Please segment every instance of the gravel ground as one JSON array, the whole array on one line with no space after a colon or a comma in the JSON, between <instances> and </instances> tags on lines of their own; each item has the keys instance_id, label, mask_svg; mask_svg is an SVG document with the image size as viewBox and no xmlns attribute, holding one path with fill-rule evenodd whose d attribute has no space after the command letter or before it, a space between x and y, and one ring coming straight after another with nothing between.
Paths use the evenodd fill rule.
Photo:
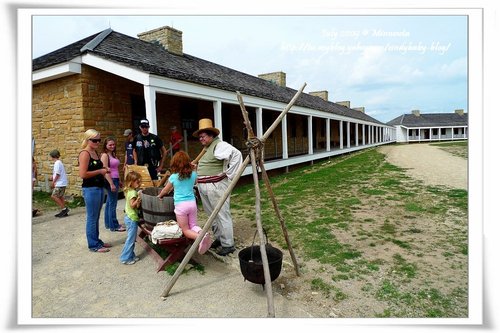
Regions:
<instances>
[{"instance_id":1,"label":"gravel ground","mask_svg":"<svg viewBox=\"0 0 500 333\"><path fill-rule=\"evenodd\" d=\"M136 244L136 254L142 259L134 265L124 265L119 262L119 256L127 233L111 232L104 228L101 213L100 234L102 241L114 244L109 253L94 253L87 250L85 235L85 210L81 208L70 211L70 216L61 219L53 217L55 212L46 212L32 219L32 303L31 316L38 324L48 320L71 319L86 323L101 319L133 318L138 319L164 318L268 318L268 301L264 289L260 286L244 280L239 268L237 252L222 262L210 254L201 255L195 254L193 259L203 265L206 270L203 274L193 269L181 275L165 300L160 297L171 276L164 272L156 273L156 264L140 245ZM421 179L430 184L440 184L458 188L467 188L467 161L426 144L412 145L393 145L381 147L381 151L386 154L389 162L407 169L411 176ZM279 284L275 282L271 307L277 318L317 318L325 316L314 307L283 296L278 292ZM294 267L284 259L282 275L290 274ZM124 199L118 201L118 219L123 222Z\"/></svg>"},{"instance_id":2,"label":"gravel ground","mask_svg":"<svg viewBox=\"0 0 500 333\"><path fill-rule=\"evenodd\" d=\"M382 146L378 148L380 152L384 153L388 162L402 168L405 168L410 176L423 181L426 185L446 185L453 188L462 189L467 189L468 180L467 176L468 172L468 168L467 159L455 156L435 146L425 143L419 144L393 145Z\"/></svg>"},{"instance_id":3,"label":"gravel ground","mask_svg":"<svg viewBox=\"0 0 500 333\"><path fill-rule=\"evenodd\" d=\"M109 253L97 253L88 251L85 236L85 210L80 208L71 211L70 216L63 218L52 218L54 212L47 212L43 215L33 219L33 277L32 281L33 299L32 318L241 318L268 317L267 296L262 286L245 281L239 269L239 261L235 253L222 262L210 254L200 255L196 253L192 258L206 268L203 274L193 269L179 276L165 301L160 297L171 277L167 272L156 272L157 264L140 245L136 243L136 254L142 259L133 265L123 265L118 261L126 236L126 232L111 232L103 228L101 220L100 239L113 245ZM297 304L288 301L278 294L274 292L273 299L276 317L310 317L314 316ZM123 222L124 199L118 201L118 219Z\"/></svg>"}]
</instances>

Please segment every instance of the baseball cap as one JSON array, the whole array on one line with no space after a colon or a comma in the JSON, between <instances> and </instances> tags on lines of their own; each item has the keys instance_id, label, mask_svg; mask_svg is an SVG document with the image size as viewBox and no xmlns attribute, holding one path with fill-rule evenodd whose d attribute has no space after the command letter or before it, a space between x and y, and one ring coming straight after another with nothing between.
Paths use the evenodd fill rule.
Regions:
<instances>
[{"instance_id":1,"label":"baseball cap","mask_svg":"<svg viewBox=\"0 0 500 333\"><path fill-rule=\"evenodd\" d=\"M133 133L131 129L126 129L123 134L125 136L127 136Z\"/></svg>"},{"instance_id":2,"label":"baseball cap","mask_svg":"<svg viewBox=\"0 0 500 333\"><path fill-rule=\"evenodd\" d=\"M140 127L145 127L145 126L149 127L150 125L149 126L149 121L146 119L142 119L140 122Z\"/></svg>"}]
</instances>

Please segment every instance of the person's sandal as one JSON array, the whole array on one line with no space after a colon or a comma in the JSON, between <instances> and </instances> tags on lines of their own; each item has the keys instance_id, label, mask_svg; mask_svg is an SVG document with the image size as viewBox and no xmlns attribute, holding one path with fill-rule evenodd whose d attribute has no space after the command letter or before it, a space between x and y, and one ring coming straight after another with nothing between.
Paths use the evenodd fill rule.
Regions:
<instances>
[{"instance_id":1,"label":"person's sandal","mask_svg":"<svg viewBox=\"0 0 500 333\"><path fill-rule=\"evenodd\" d=\"M112 246L112 244L108 243L103 243L103 247L106 248L111 248Z\"/></svg>"},{"instance_id":2,"label":"person's sandal","mask_svg":"<svg viewBox=\"0 0 500 333\"><path fill-rule=\"evenodd\" d=\"M103 253L111 251L108 249L110 248L102 247L98 249L94 252L96 252Z\"/></svg>"},{"instance_id":3,"label":"person's sandal","mask_svg":"<svg viewBox=\"0 0 500 333\"><path fill-rule=\"evenodd\" d=\"M212 241L210 236L207 232L204 237L200 243L198 249L199 254L204 254L210 247L212 245Z\"/></svg>"}]
</instances>

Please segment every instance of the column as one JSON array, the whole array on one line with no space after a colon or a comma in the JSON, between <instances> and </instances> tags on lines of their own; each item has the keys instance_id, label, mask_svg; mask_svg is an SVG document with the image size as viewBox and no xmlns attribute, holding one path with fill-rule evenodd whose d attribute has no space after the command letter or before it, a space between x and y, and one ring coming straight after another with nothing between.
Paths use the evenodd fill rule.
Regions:
<instances>
[{"instance_id":1,"label":"column","mask_svg":"<svg viewBox=\"0 0 500 333\"><path fill-rule=\"evenodd\" d=\"M364 124L362 124L362 145L365 145L366 143L366 136L365 129L366 125Z\"/></svg>"},{"instance_id":2,"label":"column","mask_svg":"<svg viewBox=\"0 0 500 333\"><path fill-rule=\"evenodd\" d=\"M222 120L222 104L220 100L217 100L213 102L214 116L214 127L220 130L219 138L223 139Z\"/></svg>"},{"instance_id":3,"label":"column","mask_svg":"<svg viewBox=\"0 0 500 333\"><path fill-rule=\"evenodd\" d=\"M325 133L326 141L326 151L331 151L330 136L330 119L326 119L326 126Z\"/></svg>"},{"instance_id":4,"label":"column","mask_svg":"<svg viewBox=\"0 0 500 333\"><path fill-rule=\"evenodd\" d=\"M313 125L312 116L308 116L308 154L313 154L314 150L313 149L313 129L312 131Z\"/></svg>"},{"instance_id":5,"label":"column","mask_svg":"<svg viewBox=\"0 0 500 333\"><path fill-rule=\"evenodd\" d=\"M350 123L348 120L346 123L347 137L346 142L347 140L347 148L350 148Z\"/></svg>"},{"instance_id":6,"label":"column","mask_svg":"<svg viewBox=\"0 0 500 333\"><path fill-rule=\"evenodd\" d=\"M339 149L343 149L343 121L341 120L339 120Z\"/></svg>"},{"instance_id":7,"label":"column","mask_svg":"<svg viewBox=\"0 0 500 333\"><path fill-rule=\"evenodd\" d=\"M156 115L156 93L155 89L150 86L145 85L144 88L144 93L146 117L149 121L150 127L150 129L149 129L151 133L158 134L158 129Z\"/></svg>"},{"instance_id":8,"label":"column","mask_svg":"<svg viewBox=\"0 0 500 333\"><path fill-rule=\"evenodd\" d=\"M288 151L287 124L287 116L285 115L282 120L282 125L281 123L282 131L282 157L283 159L287 159L288 157Z\"/></svg>"},{"instance_id":9,"label":"column","mask_svg":"<svg viewBox=\"0 0 500 333\"><path fill-rule=\"evenodd\" d=\"M355 125L355 145L356 147L359 146L359 125L357 122Z\"/></svg>"},{"instance_id":10,"label":"column","mask_svg":"<svg viewBox=\"0 0 500 333\"><path fill-rule=\"evenodd\" d=\"M263 129L262 116L263 110L262 112L262 107L258 107L256 110L256 133L255 133L258 138L261 138L263 135Z\"/></svg>"}]
</instances>

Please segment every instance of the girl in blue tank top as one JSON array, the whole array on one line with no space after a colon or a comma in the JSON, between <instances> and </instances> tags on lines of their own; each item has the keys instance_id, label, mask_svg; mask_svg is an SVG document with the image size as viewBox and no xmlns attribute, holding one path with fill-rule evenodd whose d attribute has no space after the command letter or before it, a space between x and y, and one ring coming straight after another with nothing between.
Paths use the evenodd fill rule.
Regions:
<instances>
[{"instance_id":1,"label":"girl in blue tank top","mask_svg":"<svg viewBox=\"0 0 500 333\"><path fill-rule=\"evenodd\" d=\"M197 223L197 207L196 198L194 192L194 186L196 183L197 173L193 170L189 156L185 151L179 151L173 157L170 164L171 175L168 180L165 186L161 191L158 196L160 200L173 190L174 192L174 210L177 222L182 230L185 237L193 240L197 238L201 230ZM211 237L207 231L202 241L199 243L198 252L203 255L210 247L212 242Z\"/></svg>"}]
</instances>

